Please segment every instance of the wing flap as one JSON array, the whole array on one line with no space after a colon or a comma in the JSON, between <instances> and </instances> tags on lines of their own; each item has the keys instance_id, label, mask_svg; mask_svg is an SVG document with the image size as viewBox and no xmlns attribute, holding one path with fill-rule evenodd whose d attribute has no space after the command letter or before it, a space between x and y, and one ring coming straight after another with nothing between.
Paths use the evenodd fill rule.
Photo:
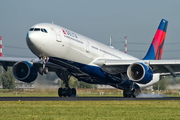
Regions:
<instances>
[{"instance_id":1,"label":"wing flap","mask_svg":"<svg viewBox=\"0 0 180 120\"><path fill-rule=\"evenodd\" d=\"M95 61L94 60L94 64L99 65L97 66L105 65L109 66L110 65L130 65L130 64L138 62L146 64L155 65L165 65L163 64L170 65L175 65L179 64L180 66L180 60L122 60L108 59L99 59Z\"/></svg>"}]
</instances>

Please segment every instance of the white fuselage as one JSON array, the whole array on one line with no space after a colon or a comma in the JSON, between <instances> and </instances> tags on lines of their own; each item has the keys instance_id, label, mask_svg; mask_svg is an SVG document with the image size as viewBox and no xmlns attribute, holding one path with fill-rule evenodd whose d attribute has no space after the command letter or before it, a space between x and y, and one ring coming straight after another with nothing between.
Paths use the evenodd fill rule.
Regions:
<instances>
[{"instance_id":1,"label":"white fuselage","mask_svg":"<svg viewBox=\"0 0 180 120\"><path fill-rule=\"evenodd\" d=\"M94 40L67 29L54 24L45 23L41 23L35 25L31 27L32 31L31 29L27 34L27 36L26 41L28 46L33 53L40 58L47 57L55 57L63 59L80 63L89 65L98 66L92 63L94 61L101 58L102 59L109 59L130 60L137 60L139 59L132 56L103 44Z\"/></svg>"},{"instance_id":2,"label":"white fuselage","mask_svg":"<svg viewBox=\"0 0 180 120\"><path fill-rule=\"evenodd\" d=\"M47 30L47 33L40 31L29 31L28 33L28 37L32 40L27 40L27 44L30 49L35 55L39 57L44 56L48 56L61 58L74 61L77 62L87 64L91 63L92 61L98 58L107 59L111 59L132 60L136 60L138 59L134 57L122 52L112 48L108 46L96 41L79 34L59 26L54 24L44 23L43 23L32 26L32 28L43 28Z\"/></svg>"}]
</instances>

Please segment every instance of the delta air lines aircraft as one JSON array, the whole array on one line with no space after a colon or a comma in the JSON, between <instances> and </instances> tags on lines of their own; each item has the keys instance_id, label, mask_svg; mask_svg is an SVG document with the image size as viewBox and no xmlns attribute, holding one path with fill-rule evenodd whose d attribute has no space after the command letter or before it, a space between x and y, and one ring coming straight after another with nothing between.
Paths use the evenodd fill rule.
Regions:
<instances>
[{"instance_id":1,"label":"delta air lines aircraft","mask_svg":"<svg viewBox=\"0 0 180 120\"><path fill-rule=\"evenodd\" d=\"M167 75L171 75L176 76L180 71L180 60L160 60L162 55L164 43L168 21L162 19L156 32L149 49L146 55L142 60L110 47L106 45L94 40L77 33L65 28L54 24L46 23L40 23L35 25L30 28L26 36L26 42L29 48L39 59L18 58L14 58L0 57L0 63L6 71L8 66L12 66L13 76L18 80L25 82L31 82L37 79L38 73L41 75L46 74L49 72L55 72L60 79L62 79L64 84L65 84L65 88L58 88L58 95L61 97L72 96L76 96L76 88L70 88L68 83L70 76L77 78L77 80L93 84L98 84L109 85L119 89L122 89L124 97L134 97L141 93L141 89L151 85L157 82L161 79L161 76Z\"/></svg>"}]
</instances>

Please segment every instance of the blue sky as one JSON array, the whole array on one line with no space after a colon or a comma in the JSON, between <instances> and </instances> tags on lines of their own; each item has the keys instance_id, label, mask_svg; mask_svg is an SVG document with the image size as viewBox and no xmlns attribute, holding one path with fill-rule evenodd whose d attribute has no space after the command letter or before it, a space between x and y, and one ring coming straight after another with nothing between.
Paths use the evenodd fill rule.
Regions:
<instances>
[{"instance_id":1,"label":"blue sky","mask_svg":"<svg viewBox=\"0 0 180 120\"><path fill-rule=\"evenodd\" d=\"M54 23L74 31L91 38L106 44L109 45L109 38L110 34L113 38L113 44L115 48L122 50L124 49L124 43L122 43L124 40L124 36L128 36L128 43L129 41L128 49L129 49L128 53L135 56L139 58L143 58L150 44L156 30L161 19L165 19L169 21L163 56L163 59L180 59L179 52L180 54L180 22L180 13L179 15L180 7L180 0L65 0L13 0L0 0L0 35L3 36L3 46L4 44L3 52L5 56L31 57L35 56L28 50L25 40L25 37L27 32L31 26L38 23L45 22ZM142 44L133 44L137 42L138 43L144 43Z\"/></svg>"}]
</instances>

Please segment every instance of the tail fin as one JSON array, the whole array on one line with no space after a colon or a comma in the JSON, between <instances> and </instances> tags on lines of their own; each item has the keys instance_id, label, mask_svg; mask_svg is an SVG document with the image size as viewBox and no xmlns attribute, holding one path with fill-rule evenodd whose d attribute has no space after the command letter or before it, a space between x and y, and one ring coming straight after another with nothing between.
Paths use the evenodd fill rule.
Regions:
<instances>
[{"instance_id":1,"label":"tail fin","mask_svg":"<svg viewBox=\"0 0 180 120\"><path fill-rule=\"evenodd\" d=\"M162 19L156 32L153 39L148 51L146 55L143 59L144 60L159 60L161 59L164 46L164 42L166 34L167 27L168 23L168 21L164 19Z\"/></svg>"}]
</instances>

